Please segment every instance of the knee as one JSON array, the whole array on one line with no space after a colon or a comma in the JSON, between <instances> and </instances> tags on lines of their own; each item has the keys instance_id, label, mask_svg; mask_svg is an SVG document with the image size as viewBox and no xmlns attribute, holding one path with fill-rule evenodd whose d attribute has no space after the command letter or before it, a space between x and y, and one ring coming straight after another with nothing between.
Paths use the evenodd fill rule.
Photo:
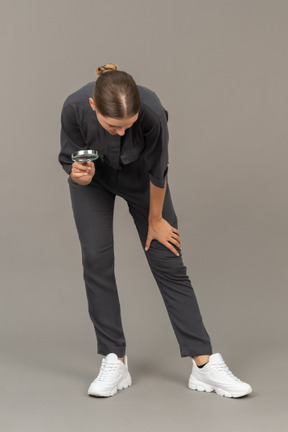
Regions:
<instances>
[{"instance_id":1,"label":"knee","mask_svg":"<svg viewBox=\"0 0 288 432\"><path fill-rule=\"evenodd\" d=\"M151 269L154 274L157 274L165 277L165 275L170 279L177 279L188 278L187 273L187 268L183 263L181 255L177 256L164 246L160 244L161 248L158 247L154 248L151 247L147 253L147 258Z\"/></svg>"},{"instance_id":2,"label":"knee","mask_svg":"<svg viewBox=\"0 0 288 432\"><path fill-rule=\"evenodd\" d=\"M107 246L108 247L96 248L86 247L82 247L82 259L84 267L95 270L99 272L104 270L105 268L109 267L114 264L114 256L113 247Z\"/></svg>"}]
</instances>

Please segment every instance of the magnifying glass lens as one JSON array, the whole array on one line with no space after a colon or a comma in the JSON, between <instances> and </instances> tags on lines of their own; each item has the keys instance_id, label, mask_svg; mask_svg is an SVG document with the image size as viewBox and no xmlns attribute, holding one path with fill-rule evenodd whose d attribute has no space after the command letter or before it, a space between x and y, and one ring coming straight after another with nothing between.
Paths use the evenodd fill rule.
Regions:
<instances>
[{"instance_id":1,"label":"magnifying glass lens","mask_svg":"<svg viewBox=\"0 0 288 432\"><path fill-rule=\"evenodd\" d=\"M97 160L99 156L97 151L89 149L90 150L81 150L76 152L71 155L71 159L75 162L84 163L93 161Z\"/></svg>"}]
</instances>

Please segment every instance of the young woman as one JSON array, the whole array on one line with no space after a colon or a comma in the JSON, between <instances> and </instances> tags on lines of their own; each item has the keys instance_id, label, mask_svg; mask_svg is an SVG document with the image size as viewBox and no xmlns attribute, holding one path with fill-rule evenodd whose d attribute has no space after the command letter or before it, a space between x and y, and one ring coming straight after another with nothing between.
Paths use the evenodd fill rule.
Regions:
<instances>
[{"instance_id":1,"label":"young woman","mask_svg":"<svg viewBox=\"0 0 288 432\"><path fill-rule=\"evenodd\" d=\"M252 392L250 385L241 381L232 374L219 353L213 354L209 336L203 324L196 297L182 260L180 235L167 181L168 159L168 145L167 112L154 92L144 87L136 85L132 77L114 64L108 64L97 69L98 78L95 83L89 83L68 97L62 109L61 149L59 160L68 175L73 210L82 250L84 275L90 316L95 329L98 346L98 353L104 356L99 374L89 387L88 395L108 397L131 385L131 379L128 369L125 340L121 321L120 308L114 272L113 231L112 225L115 196L120 196L126 200L135 224L150 267L162 295L179 344L181 357L190 356L192 360L192 372L188 383L189 388L208 392L215 391L220 395L228 397L240 397ZM100 157L94 162L89 162L85 165L71 160L71 154L85 148L96 149Z\"/></svg>"}]
</instances>

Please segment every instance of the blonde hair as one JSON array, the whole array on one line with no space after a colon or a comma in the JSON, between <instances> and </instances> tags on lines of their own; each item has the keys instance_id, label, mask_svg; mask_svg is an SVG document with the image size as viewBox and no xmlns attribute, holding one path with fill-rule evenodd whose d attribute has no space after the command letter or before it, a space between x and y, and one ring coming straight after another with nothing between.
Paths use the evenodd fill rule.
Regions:
<instances>
[{"instance_id":1,"label":"blonde hair","mask_svg":"<svg viewBox=\"0 0 288 432\"><path fill-rule=\"evenodd\" d=\"M119 71L118 66L112 62L96 68L96 73L99 77L96 81L94 89L93 98L97 109L102 116L113 118L130 118L137 114L140 110L141 103L138 88L132 76L123 71Z\"/></svg>"},{"instance_id":2,"label":"blonde hair","mask_svg":"<svg viewBox=\"0 0 288 432\"><path fill-rule=\"evenodd\" d=\"M103 75L105 73L110 72L116 70L118 70L118 65L111 63L107 63L109 64L106 64L97 68L96 70L96 74L99 76Z\"/></svg>"}]
</instances>

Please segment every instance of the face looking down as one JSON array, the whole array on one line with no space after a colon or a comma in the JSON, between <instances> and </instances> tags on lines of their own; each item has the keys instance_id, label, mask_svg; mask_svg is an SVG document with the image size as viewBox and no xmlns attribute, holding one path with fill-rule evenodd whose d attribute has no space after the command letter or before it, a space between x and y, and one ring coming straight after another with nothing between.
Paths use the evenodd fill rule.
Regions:
<instances>
[{"instance_id":1,"label":"face looking down","mask_svg":"<svg viewBox=\"0 0 288 432\"><path fill-rule=\"evenodd\" d=\"M89 98L89 102L91 107L93 111L95 111L97 118L102 127L112 135L116 135L123 136L125 133L126 129L130 128L137 120L138 118L138 112L137 114L133 116L128 118L118 119L107 117L102 116L97 110L94 102L92 98Z\"/></svg>"}]
</instances>

